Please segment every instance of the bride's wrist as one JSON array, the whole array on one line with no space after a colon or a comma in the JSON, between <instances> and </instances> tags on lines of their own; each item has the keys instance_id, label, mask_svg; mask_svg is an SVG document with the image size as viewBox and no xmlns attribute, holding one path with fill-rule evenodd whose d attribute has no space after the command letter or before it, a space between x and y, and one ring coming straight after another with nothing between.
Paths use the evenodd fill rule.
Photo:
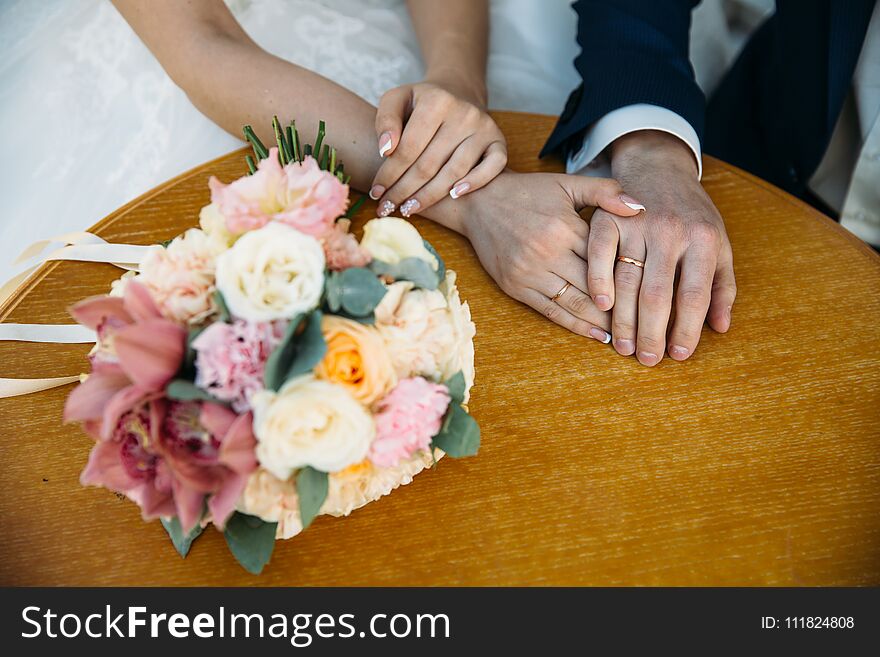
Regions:
<instances>
[{"instance_id":1,"label":"bride's wrist","mask_svg":"<svg viewBox=\"0 0 880 657\"><path fill-rule=\"evenodd\" d=\"M464 71L446 66L437 66L428 68L423 82L441 87L459 97L469 101L483 110L487 105L487 92L485 80L482 76L468 74Z\"/></svg>"}]
</instances>

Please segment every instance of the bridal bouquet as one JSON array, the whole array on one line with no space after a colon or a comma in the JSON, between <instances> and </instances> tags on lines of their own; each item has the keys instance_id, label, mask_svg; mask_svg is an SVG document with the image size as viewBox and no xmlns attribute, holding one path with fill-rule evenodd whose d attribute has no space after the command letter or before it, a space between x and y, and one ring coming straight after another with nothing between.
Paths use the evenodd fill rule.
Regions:
<instances>
[{"instance_id":1,"label":"bridal bouquet","mask_svg":"<svg viewBox=\"0 0 880 657\"><path fill-rule=\"evenodd\" d=\"M80 482L109 488L138 504L145 519L159 518L182 556L208 524L223 532L230 550L245 569L258 574L270 558L275 540L293 537L320 514L343 515L386 494L447 454L456 457L476 454L480 429L465 409L473 379L473 326L467 304L460 301L454 274L412 224L395 216L367 221L360 243L349 231L347 178L334 150L323 144L323 123L314 146L301 145L294 124L284 129L275 121L276 146L268 150L248 127L244 129L256 157L247 156L249 174L229 184L210 179L211 203L201 210L199 225L154 250L139 267L114 283L110 294L81 301L70 310L76 321L96 331L97 343L90 354L91 371L68 397L64 419L79 422L95 442Z\"/></svg>"}]
</instances>

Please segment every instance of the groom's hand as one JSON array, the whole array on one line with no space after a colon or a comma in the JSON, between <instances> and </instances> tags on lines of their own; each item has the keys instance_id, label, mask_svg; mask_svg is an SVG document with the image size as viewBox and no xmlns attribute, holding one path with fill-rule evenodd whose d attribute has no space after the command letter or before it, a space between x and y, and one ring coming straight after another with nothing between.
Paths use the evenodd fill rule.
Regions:
<instances>
[{"instance_id":1,"label":"groom's hand","mask_svg":"<svg viewBox=\"0 0 880 657\"><path fill-rule=\"evenodd\" d=\"M456 202L463 211L461 225L457 228L467 236L485 269L508 295L530 306L558 324L576 333L609 343L610 314L596 307L587 293L587 271L586 254L588 227L578 212L585 207L598 206L619 215L630 216L638 213L625 204L620 186L614 180L552 174L522 174L506 171L484 188Z\"/></svg>"},{"instance_id":2,"label":"groom's hand","mask_svg":"<svg viewBox=\"0 0 880 657\"><path fill-rule=\"evenodd\" d=\"M641 131L620 137L612 146L612 171L615 178L647 208L636 217L620 219L598 209L591 219L588 252L590 267L588 287L591 296L602 310L612 309L612 331L614 348L622 355L635 355L643 365L653 366L661 360L665 350L675 360L686 360L696 350L704 320L717 332L726 332L730 326L732 305L736 294L731 247L720 215L698 181L696 164L689 148L675 136L655 131ZM644 262L644 268L616 260L618 255ZM669 330L670 315L674 311L674 322Z\"/></svg>"}]
</instances>

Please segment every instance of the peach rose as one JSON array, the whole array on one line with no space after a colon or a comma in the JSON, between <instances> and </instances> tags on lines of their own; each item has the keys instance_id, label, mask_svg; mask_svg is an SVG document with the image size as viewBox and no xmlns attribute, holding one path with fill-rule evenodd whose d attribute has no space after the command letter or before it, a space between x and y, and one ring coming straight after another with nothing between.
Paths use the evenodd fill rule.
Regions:
<instances>
[{"instance_id":1,"label":"peach rose","mask_svg":"<svg viewBox=\"0 0 880 657\"><path fill-rule=\"evenodd\" d=\"M353 397L368 406L382 397L397 384L397 378L392 363L382 338L374 328L349 319L335 316L325 316L322 321L322 329L327 346L327 353L314 371L317 377L345 387Z\"/></svg>"}]
</instances>

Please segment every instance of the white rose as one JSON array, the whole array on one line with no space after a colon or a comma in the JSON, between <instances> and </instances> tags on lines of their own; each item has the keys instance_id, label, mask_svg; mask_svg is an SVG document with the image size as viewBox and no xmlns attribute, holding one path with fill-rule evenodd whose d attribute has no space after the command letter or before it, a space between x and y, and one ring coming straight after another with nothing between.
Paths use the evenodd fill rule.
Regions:
<instances>
[{"instance_id":1,"label":"white rose","mask_svg":"<svg viewBox=\"0 0 880 657\"><path fill-rule=\"evenodd\" d=\"M264 390L253 395L251 399L254 415L253 429L257 440L256 455L262 467L279 479L287 480L296 469L308 466L324 472L335 472L364 460L375 434L375 426L371 414L342 387L310 376L294 378L284 385L278 393Z\"/></svg>"},{"instance_id":2,"label":"white rose","mask_svg":"<svg viewBox=\"0 0 880 657\"><path fill-rule=\"evenodd\" d=\"M315 239L283 224L275 222L245 234L229 249L219 256L216 263L216 286L220 290L231 313L238 318L256 322L263 322L292 317L316 308L323 290L325 258L321 244Z\"/></svg>"},{"instance_id":3,"label":"white rose","mask_svg":"<svg viewBox=\"0 0 880 657\"><path fill-rule=\"evenodd\" d=\"M435 271L439 269L439 264L436 257L425 247L423 239L416 228L404 219L393 217L371 219L364 227L364 233L361 243L361 247L368 251L374 259L391 264L397 264L403 259L412 257L427 261Z\"/></svg>"}]
</instances>

